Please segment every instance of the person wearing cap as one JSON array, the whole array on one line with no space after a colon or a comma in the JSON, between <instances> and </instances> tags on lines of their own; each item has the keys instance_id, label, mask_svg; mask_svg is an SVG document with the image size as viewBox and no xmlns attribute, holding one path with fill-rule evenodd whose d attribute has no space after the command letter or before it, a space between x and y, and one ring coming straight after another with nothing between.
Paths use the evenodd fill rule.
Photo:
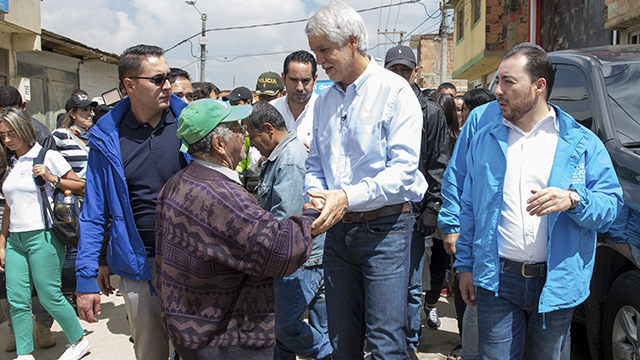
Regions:
<instances>
[{"instance_id":1,"label":"person wearing cap","mask_svg":"<svg viewBox=\"0 0 640 360\"><path fill-rule=\"evenodd\" d=\"M182 150L193 156L194 161L168 181L158 196L156 223L157 290L164 325L180 357L186 359L272 359L275 345L274 326L273 277L290 275L308 259L312 244L311 225L320 213L314 209L308 209L301 215L294 215L282 220L260 207L256 199L241 186L238 174L233 170L245 155L243 144L247 129L238 122L251 114L251 106L231 106L213 99L194 100L180 115L177 135L183 140Z\"/></svg>"},{"instance_id":2,"label":"person wearing cap","mask_svg":"<svg viewBox=\"0 0 640 360\"><path fill-rule=\"evenodd\" d=\"M269 71L261 74L258 79L256 85L256 89L255 93L258 97L258 100L268 102L284 96L284 88L283 81L281 76L274 72Z\"/></svg>"},{"instance_id":3,"label":"person wearing cap","mask_svg":"<svg viewBox=\"0 0 640 360\"><path fill-rule=\"evenodd\" d=\"M253 96L251 92L248 88L242 86L234 89L227 95L222 98L223 101L228 101L232 106L243 105L249 105L253 103Z\"/></svg>"},{"instance_id":4,"label":"person wearing cap","mask_svg":"<svg viewBox=\"0 0 640 360\"><path fill-rule=\"evenodd\" d=\"M282 76L287 90L286 95L270 102L280 113L283 117L289 131L296 130L298 138L307 146L311 143L314 106L317 96L314 91L314 87L317 79L317 64L315 59L312 54L303 50L299 50L290 54L285 58Z\"/></svg>"},{"instance_id":5,"label":"person wearing cap","mask_svg":"<svg viewBox=\"0 0 640 360\"><path fill-rule=\"evenodd\" d=\"M89 154L86 175L86 187L83 210L79 216L80 236L76 265L78 314L81 318L89 322L98 322L95 316L100 314L100 290L107 296L114 292L109 276L111 272L120 276L119 291L124 296L136 359L169 359L170 343L163 328L155 288L155 229L156 199L164 183L177 172L186 166L188 160L179 150L182 141L176 136L178 115L187 104L171 93L171 85L176 79L163 56L163 50L157 46L137 45L124 50L118 66L119 77L129 96L122 100L93 127L89 134ZM99 263L99 257L106 231L108 235L106 264Z\"/></svg>"},{"instance_id":6,"label":"person wearing cap","mask_svg":"<svg viewBox=\"0 0 640 360\"><path fill-rule=\"evenodd\" d=\"M323 263L325 279L329 333L334 359L362 359L365 336L373 359L406 360L407 294L411 232L415 220L409 203L421 201L428 185L418 167L421 142L422 114L420 105L407 81L379 66L367 52L368 35L362 18L353 8L343 2L332 2L316 12L307 23L305 30L310 48L315 54L318 65L323 67L333 85L318 95L314 108L313 133L306 165L305 190L311 204L323 211L311 230L313 234L326 233Z\"/></svg>"},{"instance_id":7,"label":"person wearing cap","mask_svg":"<svg viewBox=\"0 0 640 360\"><path fill-rule=\"evenodd\" d=\"M72 167L73 171L81 178L85 178L89 148L87 147L89 130L93 125L94 108L99 104L89 99L86 95L78 94L70 97L66 103L65 108L67 112L61 128L55 130L52 134L55 140L58 150Z\"/></svg>"},{"instance_id":8,"label":"person wearing cap","mask_svg":"<svg viewBox=\"0 0 640 360\"><path fill-rule=\"evenodd\" d=\"M442 176L453 151L453 145L449 136L443 110L430 98L422 93L415 81L418 72L418 68L414 52L410 47L401 45L388 49L385 58L385 68L397 74L407 81L413 87L413 92L418 99L422 108L422 141L420 149L420 158L418 168L428 182L428 188L422 200L413 204L416 218L411 241L410 262L409 294L407 311L408 319L407 345L411 356L417 351L421 318L422 284L422 272L425 250L425 238L433 235L432 258L430 265L432 284L425 299L425 311L427 315L426 326L431 329L437 329L440 325L435 306L439 298L446 270L446 263L447 255L443 246L441 233L437 231L437 216L442 200L440 193L442 181Z\"/></svg>"}]
</instances>

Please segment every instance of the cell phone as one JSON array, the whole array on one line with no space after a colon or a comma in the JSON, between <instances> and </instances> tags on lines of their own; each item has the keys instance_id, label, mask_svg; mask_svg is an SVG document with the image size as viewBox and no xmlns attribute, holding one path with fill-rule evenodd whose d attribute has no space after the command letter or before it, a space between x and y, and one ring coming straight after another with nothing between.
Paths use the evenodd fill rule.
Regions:
<instances>
[{"instance_id":1,"label":"cell phone","mask_svg":"<svg viewBox=\"0 0 640 360\"><path fill-rule=\"evenodd\" d=\"M117 103L121 100L123 99L122 95L119 89L118 88L114 88L112 89L107 91L103 93L102 94L101 96L103 100L105 105L110 106L112 106Z\"/></svg>"}]
</instances>

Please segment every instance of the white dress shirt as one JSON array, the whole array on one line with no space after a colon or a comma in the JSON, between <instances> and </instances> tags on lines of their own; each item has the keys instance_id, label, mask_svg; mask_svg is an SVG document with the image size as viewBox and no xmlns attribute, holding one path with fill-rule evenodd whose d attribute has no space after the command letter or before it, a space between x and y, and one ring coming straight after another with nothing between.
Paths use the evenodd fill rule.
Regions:
<instances>
[{"instance_id":1,"label":"white dress shirt","mask_svg":"<svg viewBox=\"0 0 640 360\"><path fill-rule=\"evenodd\" d=\"M370 63L363 73L344 92L340 83L335 83L319 95L314 107L313 131L309 157L306 163L305 190L343 189L347 196L350 211L370 211L389 205L421 200L427 189L428 185L418 166L422 125L422 113L420 105L409 83L395 74L379 66L370 57Z\"/></svg>"},{"instance_id":2,"label":"white dress shirt","mask_svg":"<svg viewBox=\"0 0 640 360\"><path fill-rule=\"evenodd\" d=\"M544 119L537 123L528 134L505 118L503 122L508 128L507 167L504 184L503 195L503 206L499 223L497 241L500 256L512 260L522 262L546 262L548 234L547 227L547 216L532 216L526 211L528 199L533 195L531 189L539 190L547 188L555 156L559 135L559 127L553 107Z\"/></svg>"},{"instance_id":3,"label":"white dress shirt","mask_svg":"<svg viewBox=\"0 0 640 360\"><path fill-rule=\"evenodd\" d=\"M287 96L285 96L275 99L270 102L280 113L283 117L288 131L296 130L299 140L308 145L311 144L313 123L314 105L317 98L317 94L313 93L312 94L304 109L300 114L297 119L295 119L290 109L290 108Z\"/></svg>"}]
</instances>

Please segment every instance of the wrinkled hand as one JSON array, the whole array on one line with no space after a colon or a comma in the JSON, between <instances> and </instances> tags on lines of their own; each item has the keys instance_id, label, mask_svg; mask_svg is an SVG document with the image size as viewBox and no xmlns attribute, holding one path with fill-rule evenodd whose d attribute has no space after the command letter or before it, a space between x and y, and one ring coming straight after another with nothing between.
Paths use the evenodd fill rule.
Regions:
<instances>
[{"instance_id":1,"label":"wrinkled hand","mask_svg":"<svg viewBox=\"0 0 640 360\"><path fill-rule=\"evenodd\" d=\"M100 297L99 293L76 293L76 301L78 313L80 318L90 323L94 323L98 321L95 317L94 314L99 316L101 313L100 301Z\"/></svg>"},{"instance_id":2,"label":"wrinkled hand","mask_svg":"<svg viewBox=\"0 0 640 360\"><path fill-rule=\"evenodd\" d=\"M443 234L443 241L445 250L447 254L451 255L455 255L456 251L456 247L458 236L459 238L459 233L453 233L449 234Z\"/></svg>"},{"instance_id":3,"label":"wrinkled hand","mask_svg":"<svg viewBox=\"0 0 640 360\"><path fill-rule=\"evenodd\" d=\"M476 299L475 288L473 284L473 279L472 272L461 272L460 275L459 287L461 292L462 300L468 305L472 307L476 307Z\"/></svg>"},{"instance_id":4,"label":"wrinkled hand","mask_svg":"<svg viewBox=\"0 0 640 360\"><path fill-rule=\"evenodd\" d=\"M415 225L417 229L422 235L427 236L432 235L436 231L438 224L437 222L438 214L435 209L430 207L426 207L424 211L420 215Z\"/></svg>"},{"instance_id":5,"label":"wrinkled hand","mask_svg":"<svg viewBox=\"0 0 640 360\"><path fill-rule=\"evenodd\" d=\"M346 194L343 190L326 190L322 191L307 191L308 195L312 197L310 204L321 212L320 216L312 223L312 235L317 235L325 232L342 219L348 208L348 200Z\"/></svg>"},{"instance_id":6,"label":"wrinkled hand","mask_svg":"<svg viewBox=\"0 0 640 360\"><path fill-rule=\"evenodd\" d=\"M543 216L555 212L567 211L571 207L572 203L569 191L553 187L538 190L532 189L530 193L534 194L527 200L528 207L527 205L526 211L532 216Z\"/></svg>"},{"instance_id":7,"label":"wrinkled hand","mask_svg":"<svg viewBox=\"0 0 640 360\"><path fill-rule=\"evenodd\" d=\"M99 267L97 279L96 279L99 287L103 294L107 296L111 295L116 290L111 285L110 281L110 277L111 271L109 266L103 265Z\"/></svg>"}]
</instances>

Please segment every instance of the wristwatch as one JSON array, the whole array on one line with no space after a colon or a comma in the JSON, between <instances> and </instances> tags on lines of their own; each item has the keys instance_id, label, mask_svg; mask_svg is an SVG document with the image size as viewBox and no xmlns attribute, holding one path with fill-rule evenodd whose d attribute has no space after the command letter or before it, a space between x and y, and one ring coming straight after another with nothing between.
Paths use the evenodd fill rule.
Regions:
<instances>
[{"instance_id":1,"label":"wristwatch","mask_svg":"<svg viewBox=\"0 0 640 360\"><path fill-rule=\"evenodd\" d=\"M581 199L579 194L576 189L573 188L569 188L568 191L569 191L570 199L572 203L571 207L566 211L572 211L576 209L580 204Z\"/></svg>"},{"instance_id":2,"label":"wristwatch","mask_svg":"<svg viewBox=\"0 0 640 360\"><path fill-rule=\"evenodd\" d=\"M57 188L60 186L60 178L59 176L55 177L57 178L56 182L54 183L54 187Z\"/></svg>"}]
</instances>

